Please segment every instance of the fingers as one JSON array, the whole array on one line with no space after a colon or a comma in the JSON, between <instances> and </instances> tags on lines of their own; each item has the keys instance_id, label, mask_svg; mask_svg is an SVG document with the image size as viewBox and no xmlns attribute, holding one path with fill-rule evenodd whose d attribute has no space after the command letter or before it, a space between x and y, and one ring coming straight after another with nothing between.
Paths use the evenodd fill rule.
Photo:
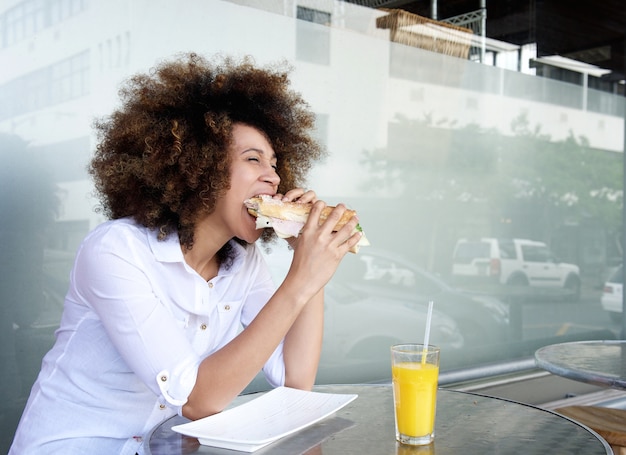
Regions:
<instances>
[{"instance_id":1,"label":"fingers","mask_svg":"<svg viewBox=\"0 0 626 455\"><path fill-rule=\"evenodd\" d=\"M349 251L356 252L356 251L352 249L358 244L364 234L360 231L357 231L352 233L352 235L341 245L346 247L348 252Z\"/></svg>"},{"instance_id":2,"label":"fingers","mask_svg":"<svg viewBox=\"0 0 626 455\"><path fill-rule=\"evenodd\" d=\"M313 203L317 201L316 193L312 190L308 190L300 188L296 188L286 192L281 198L282 201L289 201L303 203Z\"/></svg>"},{"instance_id":3,"label":"fingers","mask_svg":"<svg viewBox=\"0 0 626 455\"><path fill-rule=\"evenodd\" d=\"M307 221L298 237L293 240L294 254L289 276L297 280L303 279L301 273L305 278L306 286L314 288L316 292L324 286L335 272L338 265L345 256L359 242L360 234L354 234L358 221L357 216L352 216L338 231L334 231L338 222L345 214L347 209L344 204L340 204L329 212L325 218L321 220L321 215L327 206L324 201L318 201L313 204Z\"/></svg>"},{"instance_id":4,"label":"fingers","mask_svg":"<svg viewBox=\"0 0 626 455\"><path fill-rule=\"evenodd\" d=\"M358 217L355 215L340 229L336 232L333 233L337 241L340 246L345 248L346 251L350 251L353 247L357 245L363 235L361 231L355 229L359 222Z\"/></svg>"},{"instance_id":5,"label":"fingers","mask_svg":"<svg viewBox=\"0 0 626 455\"><path fill-rule=\"evenodd\" d=\"M338 204L330 213L322 223L320 216L326 205L323 201L317 201L314 205L309 216L309 226L317 226L327 234L332 235L334 247L345 244L348 250L357 244L362 235L361 232L355 231L359 221L357 216L353 216L340 228L335 232L338 223L342 218L347 209L344 204Z\"/></svg>"}]
</instances>

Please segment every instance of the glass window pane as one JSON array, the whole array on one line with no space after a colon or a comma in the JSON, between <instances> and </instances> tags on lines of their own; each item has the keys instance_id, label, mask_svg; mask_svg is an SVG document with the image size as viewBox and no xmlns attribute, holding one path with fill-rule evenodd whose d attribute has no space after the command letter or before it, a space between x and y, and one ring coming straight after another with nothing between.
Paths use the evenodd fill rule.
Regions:
<instances>
[{"instance_id":1,"label":"glass window pane","mask_svg":"<svg viewBox=\"0 0 626 455\"><path fill-rule=\"evenodd\" d=\"M388 381L390 344L422 339L429 300L435 302L431 340L442 347L442 373L529 358L537 347L565 340L622 337L621 291L624 244L623 205L625 110L624 58L616 58L620 45L590 49L590 42L572 44L569 55L584 71L541 63L564 39L542 26L559 18L543 3L533 12L516 10L515 2L488 3L487 32L491 38L484 62L475 39L466 58L449 54L460 42L446 42L444 47L395 41L392 28L378 26L388 12L345 1L190 0L185 9L176 2L160 2L157 9L151 1L23 0L0 8L2 51L0 55L0 197L2 248L0 299L2 303L0 364L10 381L0 391L0 413L7 418L0 451L7 448L15 425L59 323L73 259L81 239L103 220L86 167L97 143L92 120L110 114L117 104L120 82L186 49L211 57L215 54L250 55L260 64L285 60L293 66L292 82L316 114L315 136L328 149L328 157L312 170L307 185L329 204L343 202L358 211L360 222L372 245L346 257L326 290L326 323L318 383ZM292 253L282 244L261 246L278 283L288 271ZM599 32L612 27L615 17L587 16ZM410 2L416 11L428 14L429 0ZM457 5L471 2L440 2L442 14ZM624 23L617 35L606 43L624 43ZM578 30L566 30L568 39L586 35ZM591 3L580 11L598 11Z\"/></svg>"}]
</instances>

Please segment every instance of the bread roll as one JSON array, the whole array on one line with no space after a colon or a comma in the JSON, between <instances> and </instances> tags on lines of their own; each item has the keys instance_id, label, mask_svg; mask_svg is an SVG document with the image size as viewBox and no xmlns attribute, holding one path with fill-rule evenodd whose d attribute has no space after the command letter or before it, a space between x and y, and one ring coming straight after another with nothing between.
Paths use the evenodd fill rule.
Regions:
<instances>
[{"instance_id":1,"label":"bread roll","mask_svg":"<svg viewBox=\"0 0 626 455\"><path fill-rule=\"evenodd\" d=\"M245 206L247 207L250 214L257 217L257 229L272 227L279 237L285 238L298 236L302 227L306 222L313 206L313 203L302 203L282 201L279 199L275 199L268 195L260 195L244 201ZM332 230L337 231L343 227L350 219L357 214L354 210L347 209ZM353 232L361 231L361 237L358 243L348 251L353 253L357 253L360 247L370 245L359 224ZM326 206L321 212L319 220L320 225L324 223L335 207L331 206Z\"/></svg>"},{"instance_id":2,"label":"bread roll","mask_svg":"<svg viewBox=\"0 0 626 455\"><path fill-rule=\"evenodd\" d=\"M313 204L309 203L302 203L283 201L275 199L268 195L263 195L248 199L246 205L250 213L255 216L262 215L267 217L304 223L306 222L312 208ZM356 215L356 211L347 209L342 216L333 229L335 231L341 229L352 217ZM326 206L322 211L320 215L320 225L324 223L334 208L334 206Z\"/></svg>"}]
</instances>

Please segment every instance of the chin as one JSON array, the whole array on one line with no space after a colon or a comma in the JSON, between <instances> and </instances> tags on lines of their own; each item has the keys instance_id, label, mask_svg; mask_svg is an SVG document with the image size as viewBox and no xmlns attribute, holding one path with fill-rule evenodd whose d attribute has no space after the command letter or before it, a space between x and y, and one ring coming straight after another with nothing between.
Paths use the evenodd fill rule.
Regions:
<instances>
[{"instance_id":1,"label":"chin","mask_svg":"<svg viewBox=\"0 0 626 455\"><path fill-rule=\"evenodd\" d=\"M262 232L261 230L257 230L254 234L251 234L239 237L238 238L244 241L249 244L253 244L254 243L261 238Z\"/></svg>"}]
</instances>

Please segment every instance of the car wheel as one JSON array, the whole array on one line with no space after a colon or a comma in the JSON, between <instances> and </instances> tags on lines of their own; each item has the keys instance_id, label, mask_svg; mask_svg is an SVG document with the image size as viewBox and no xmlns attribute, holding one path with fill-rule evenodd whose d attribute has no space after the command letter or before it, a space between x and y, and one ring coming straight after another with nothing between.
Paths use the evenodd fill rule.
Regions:
<instances>
[{"instance_id":1,"label":"car wheel","mask_svg":"<svg viewBox=\"0 0 626 455\"><path fill-rule=\"evenodd\" d=\"M518 274L509 278L506 284L512 286L528 286L529 284L528 280L524 275Z\"/></svg>"}]
</instances>

